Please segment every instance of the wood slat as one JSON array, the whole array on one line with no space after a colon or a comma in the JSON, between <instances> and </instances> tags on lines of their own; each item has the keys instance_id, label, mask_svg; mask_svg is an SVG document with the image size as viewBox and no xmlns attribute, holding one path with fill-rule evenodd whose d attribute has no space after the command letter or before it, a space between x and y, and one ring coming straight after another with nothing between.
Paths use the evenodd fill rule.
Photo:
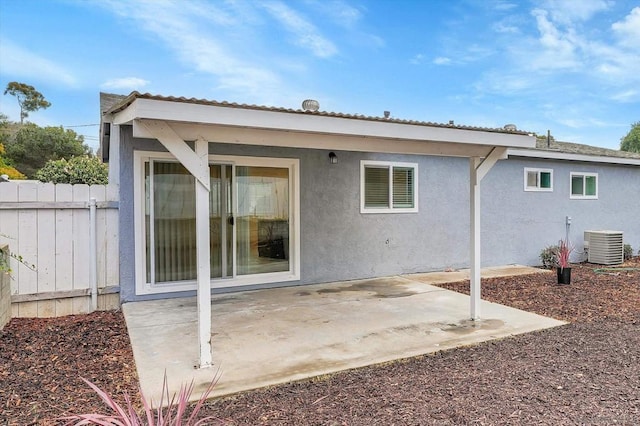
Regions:
<instances>
[{"instance_id":1,"label":"wood slat","mask_svg":"<svg viewBox=\"0 0 640 426\"><path fill-rule=\"evenodd\" d=\"M36 265L37 273L30 270L12 258L12 315L24 317L47 317L88 312L90 307L89 286L89 199L94 196L98 208L96 218L98 285L100 293L119 284L118 218L117 186L57 185L31 182L25 183L6 182L0 185L0 235L0 244L8 244L12 252L21 254L26 262ZM119 294L111 294L106 302L100 300L100 306L112 306L115 300L119 300Z\"/></svg>"}]
</instances>

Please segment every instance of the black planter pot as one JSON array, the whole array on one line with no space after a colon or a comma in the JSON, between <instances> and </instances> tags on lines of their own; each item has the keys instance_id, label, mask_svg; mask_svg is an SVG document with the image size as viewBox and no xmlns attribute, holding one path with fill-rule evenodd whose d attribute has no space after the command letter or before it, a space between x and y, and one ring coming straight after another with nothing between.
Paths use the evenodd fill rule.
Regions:
<instances>
[{"instance_id":1,"label":"black planter pot","mask_svg":"<svg viewBox=\"0 0 640 426\"><path fill-rule=\"evenodd\" d=\"M571 267L563 267L565 268L558 267L557 270L557 274L558 284L570 284L571 278Z\"/></svg>"}]
</instances>

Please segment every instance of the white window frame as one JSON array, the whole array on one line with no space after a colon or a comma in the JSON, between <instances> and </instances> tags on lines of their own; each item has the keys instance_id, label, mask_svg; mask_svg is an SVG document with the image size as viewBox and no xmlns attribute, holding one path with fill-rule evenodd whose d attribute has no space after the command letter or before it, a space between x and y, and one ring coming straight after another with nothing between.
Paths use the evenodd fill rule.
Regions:
<instances>
[{"instance_id":1,"label":"white window frame","mask_svg":"<svg viewBox=\"0 0 640 426\"><path fill-rule=\"evenodd\" d=\"M289 182L290 201L289 205L290 235L291 246L289 257L289 271L237 276L211 280L211 288L223 288L293 281L299 281L301 276L300 209L300 184L299 159L290 158L230 156L208 155L209 163L224 164L230 164L239 166L276 167L288 168L290 177ZM143 151L134 151L134 223L135 265L135 283L136 295L145 295L197 290L197 280L151 284L146 281L145 197L144 172L145 163L151 160L169 160L178 161L172 154L165 152Z\"/></svg>"},{"instance_id":2,"label":"white window frame","mask_svg":"<svg viewBox=\"0 0 640 426\"><path fill-rule=\"evenodd\" d=\"M360 165L360 195L361 201L360 208L360 212L364 214L377 213L417 213L419 204L418 194L419 184L418 186L419 176L418 163L395 162L389 161L381 161L361 160ZM382 167L386 167L390 169L389 178L389 207L383 208L369 208L365 207L365 169L367 166ZM413 189L414 207L408 208L393 208L393 176L392 169L395 167L411 168L414 170Z\"/></svg>"},{"instance_id":3,"label":"white window frame","mask_svg":"<svg viewBox=\"0 0 640 426\"><path fill-rule=\"evenodd\" d=\"M553 169L532 168L524 167L524 191L541 192L553 192ZM541 181L540 174L545 172L550 174L550 188L543 188L539 186ZM528 186L528 174L531 172L536 172L538 177L537 179L538 185L534 187L532 186Z\"/></svg>"},{"instance_id":4,"label":"white window frame","mask_svg":"<svg viewBox=\"0 0 640 426\"><path fill-rule=\"evenodd\" d=\"M585 199L589 200L598 199L599 189L599 180L598 173L588 172L570 172L569 187L569 191L570 199ZM574 195L572 192L572 182L574 176L581 176L583 179L583 195ZM585 179L587 177L595 177L596 181L596 188L595 195L585 195L586 184Z\"/></svg>"}]
</instances>

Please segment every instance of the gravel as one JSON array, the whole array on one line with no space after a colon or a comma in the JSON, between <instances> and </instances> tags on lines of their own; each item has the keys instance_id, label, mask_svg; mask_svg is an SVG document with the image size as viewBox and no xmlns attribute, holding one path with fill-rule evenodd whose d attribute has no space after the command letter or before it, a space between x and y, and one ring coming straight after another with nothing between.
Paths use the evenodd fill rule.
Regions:
<instances>
[{"instance_id":1,"label":"gravel","mask_svg":"<svg viewBox=\"0 0 640 426\"><path fill-rule=\"evenodd\" d=\"M619 268L610 269L588 264L573 265L571 285L558 285L554 274L540 274L483 280L483 299L571 322L564 326L423 356L333 374L244 393L208 402L201 414L212 415L230 425L487 425L517 424L564 425L640 425L640 259L636 258ZM123 317L120 311L47 319L13 319L0 334L0 425L63 424L52 419L71 413L108 412L99 399L79 377L88 378L122 402L124 392L137 397L137 375ZM441 285L460 292L468 292L468 281Z\"/></svg>"}]
</instances>

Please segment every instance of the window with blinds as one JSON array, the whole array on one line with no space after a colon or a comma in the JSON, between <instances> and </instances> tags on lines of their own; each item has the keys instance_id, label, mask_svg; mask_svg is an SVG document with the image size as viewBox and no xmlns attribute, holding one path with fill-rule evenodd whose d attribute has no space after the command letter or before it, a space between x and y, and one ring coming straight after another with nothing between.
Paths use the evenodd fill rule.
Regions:
<instances>
[{"instance_id":1,"label":"window with blinds","mask_svg":"<svg viewBox=\"0 0 640 426\"><path fill-rule=\"evenodd\" d=\"M544 191L549 192L553 191L553 169L524 168L524 191Z\"/></svg>"},{"instance_id":2,"label":"window with blinds","mask_svg":"<svg viewBox=\"0 0 640 426\"><path fill-rule=\"evenodd\" d=\"M371 161L361 161L361 213L392 213L417 212L417 173L418 165L414 163L402 163Z\"/></svg>"},{"instance_id":3,"label":"window with blinds","mask_svg":"<svg viewBox=\"0 0 640 426\"><path fill-rule=\"evenodd\" d=\"M598 173L592 173L570 172L570 198L575 199L598 199Z\"/></svg>"}]
</instances>

